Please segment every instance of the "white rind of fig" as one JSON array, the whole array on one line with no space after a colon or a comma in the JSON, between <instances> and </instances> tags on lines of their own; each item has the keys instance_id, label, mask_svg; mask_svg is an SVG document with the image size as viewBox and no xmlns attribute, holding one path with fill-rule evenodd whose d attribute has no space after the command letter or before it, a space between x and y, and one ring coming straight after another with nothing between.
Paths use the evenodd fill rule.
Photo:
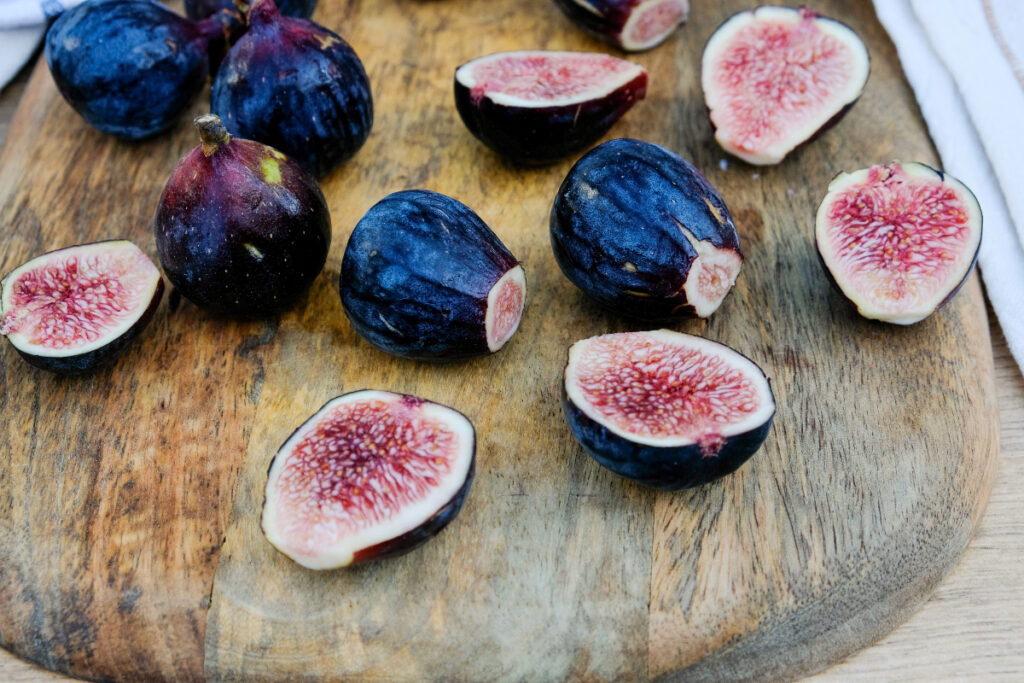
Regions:
<instances>
[{"instance_id":1,"label":"white rind of fig","mask_svg":"<svg viewBox=\"0 0 1024 683\"><path fill-rule=\"evenodd\" d=\"M837 122L862 94L870 72L870 57L864 43L853 30L841 22L819 15L811 10L764 6L735 14L720 26L707 42L702 59L702 88L717 142L724 150L753 165L772 165L781 162L789 152Z\"/></svg>"},{"instance_id":2,"label":"white rind of fig","mask_svg":"<svg viewBox=\"0 0 1024 683\"><path fill-rule=\"evenodd\" d=\"M918 323L952 298L973 270L980 246L983 222L981 208L975 196L960 180L924 164L894 162L835 176L816 214L815 239L820 258L833 282L864 318L902 325Z\"/></svg>"}]
</instances>

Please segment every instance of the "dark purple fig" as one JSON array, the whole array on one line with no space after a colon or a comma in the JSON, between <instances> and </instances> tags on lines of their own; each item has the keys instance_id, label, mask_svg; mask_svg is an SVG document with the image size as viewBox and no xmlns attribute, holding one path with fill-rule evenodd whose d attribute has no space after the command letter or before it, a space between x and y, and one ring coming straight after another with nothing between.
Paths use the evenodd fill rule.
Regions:
<instances>
[{"instance_id":1,"label":"dark purple fig","mask_svg":"<svg viewBox=\"0 0 1024 683\"><path fill-rule=\"evenodd\" d=\"M712 315L734 284L742 264L738 235L724 201L695 166L658 145L630 139L618 139L603 143L580 159L568 173L557 194L550 217L550 235L555 257L564 274L586 294L619 314L641 319L661 321Z\"/></svg>"},{"instance_id":2,"label":"dark purple fig","mask_svg":"<svg viewBox=\"0 0 1024 683\"><path fill-rule=\"evenodd\" d=\"M221 13L199 22L186 20L153 0L89 0L61 14L49 30L45 42L46 60L57 87L67 102L91 125L101 131L125 139L141 139L166 130L188 109L207 81L211 59L224 50L227 38L242 31L243 27L235 14Z\"/></svg>"},{"instance_id":3,"label":"dark purple fig","mask_svg":"<svg viewBox=\"0 0 1024 683\"><path fill-rule=\"evenodd\" d=\"M318 178L324 176L355 154L369 136L373 118L372 98L368 77L356 53L340 36L311 21L282 16L273 0L255 0L249 12L250 29L232 48L219 71L211 93L212 111L221 116L228 130L236 135L268 144L290 156Z\"/></svg>"},{"instance_id":4,"label":"dark purple fig","mask_svg":"<svg viewBox=\"0 0 1024 683\"><path fill-rule=\"evenodd\" d=\"M262 518L262 530L272 545L300 565L312 569L332 569L408 553L437 535L458 514L473 479L475 459L475 431L469 419L451 408L416 397L364 389L332 399L295 431L279 450L270 465Z\"/></svg>"},{"instance_id":5,"label":"dark purple fig","mask_svg":"<svg viewBox=\"0 0 1024 683\"><path fill-rule=\"evenodd\" d=\"M113 361L152 319L163 293L163 281L157 268L139 248L129 241L117 240L68 247L39 256L12 271L0 283L0 332L29 363L45 370L62 374L76 374L90 371Z\"/></svg>"},{"instance_id":6,"label":"dark purple fig","mask_svg":"<svg viewBox=\"0 0 1024 683\"><path fill-rule=\"evenodd\" d=\"M187 298L202 308L233 315L262 317L272 315L292 306L314 281L324 265L331 240L331 221L326 203L316 180L288 157L265 144L231 137L215 115L204 115L195 120L203 143L182 159L168 181L159 202L155 220L157 252L168 279Z\"/></svg>"},{"instance_id":7,"label":"dark purple fig","mask_svg":"<svg viewBox=\"0 0 1024 683\"><path fill-rule=\"evenodd\" d=\"M967 279L976 262L982 234L982 211L973 193L957 179L921 163L890 163L839 175L832 181L816 217L816 244L821 261L834 284L865 318L905 325L919 322L948 301Z\"/></svg>"},{"instance_id":8,"label":"dark purple fig","mask_svg":"<svg viewBox=\"0 0 1024 683\"><path fill-rule=\"evenodd\" d=\"M776 165L791 151L838 121L860 96L868 79L870 60L866 47L857 34L846 25L805 8L766 6L735 14L720 26L707 42L702 59L702 85L716 139L724 150L754 165Z\"/></svg>"},{"instance_id":9,"label":"dark purple fig","mask_svg":"<svg viewBox=\"0 0 1024 683\"><path fill-rule=\"evenodd\" d=\"M458 112L471 133L493 150L519 163L546 163L582 150L597 140L638 101L645 97L648 79L647 71L640 65L603 54L532 50L491 54L464 64L455 73L455 101Z\"/></svg>"},{"instance_id":10,"label":"dark purple fig","mask_svg":"<svg viewBox=\"0 0 1024 683\"><path fill-rule=\"evenodd\" d=\"M222 10L234 10L236 6L233 0L185 0L185 10L188 17L194 20L202 19ZM317 0L280 0L277 4L283 15L307 19L311 17L317 5Z\"/></svg>"},{"instance_id":11,"label":"dark purple fig","mask_svg":"<svg viewBox=\"0 0 1024 683\"><path fill-rule=\"evenodd\" d=\"M577 25L594 35L627 51L643 51L653 48L662 42L687 20L689 12L689 0L555 0L555 4Z\"/></svg>"},{"instance_id":12,"label":"dark purple fig","mask_svg":"<svg viewBox=\"0 0 1024 683\"><path fill-rule=\"evenodd\" d=\"M518 328L526 296L524 269L488 226L470 208L445 195L423 189L393 193L372 207L354 228L343 257L339 289L344 309L355 330L372 345L398 356L428 360L451 360L488 354L501 349Z\"/></svg>"},{"instance_id":13,"label":"dark purple fig","mask_svg":"<svg viewBox=\"0 0 1024 683\"><path fill-rule=\"evenodd\" d=\"M768 379L756 364L729 347L711 340L666 330L601 335L577 342L570 348L563 382L563 406L572 433L596 461L615 473L656 489L673 490L697 486L731 473L748 460L763 443L769 431L776 408Z\"/></svg>"}]
</instances>

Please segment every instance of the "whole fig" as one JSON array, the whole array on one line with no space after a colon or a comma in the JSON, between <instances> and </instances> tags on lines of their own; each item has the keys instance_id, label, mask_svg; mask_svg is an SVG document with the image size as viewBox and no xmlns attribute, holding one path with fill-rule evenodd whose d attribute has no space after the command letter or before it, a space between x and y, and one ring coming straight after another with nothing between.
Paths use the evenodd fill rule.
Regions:
<instances>
[{"instance_id":1,"label":"whole fig","mask_svg":"<svg viewBox=\"0 0 1024 683\"><path fill-rule=\"evenodd\" d=\"M356 53L340 36L311 21L282 16L273 0L256 0L248 13L250 29L231 49L216 78L211 95L212 110L222 118L226 127L234 134L270 145L290 156L316 176L322 177L355 154L369 135L373 117L372 97L368 77Z\"/></svg>"},{"instance_id":2,"label":"whole fig","mask_svg":"<svg viewBox=\"0 0 1024 683\"><path fill-rule=\"evenodd\" d=\"M185 0L185 10L188 17L194 20L202 19L222 10L233 10L235 6L232 0ZM282 0L277 4L283 15L308 19L313 13L317 5L317 0Z\"/></svg>"},{"instance_id":3,"label":"whole fig","mask_svg":"<svg viewBox=\"0 0 1024 683\"><path fill-rule=\"evenodd\" d=\"M278 150L254 141L232 138L216 115L204 115L196 119L202 142L182 160L172 174L161 196L155 219L156 242L159 259L170 282L187 298L203 308L233 315L255 317L270 316L293 305L319 274L326 260L331 238L330 214L316 180Z\"/></svg>"}]
</instances>

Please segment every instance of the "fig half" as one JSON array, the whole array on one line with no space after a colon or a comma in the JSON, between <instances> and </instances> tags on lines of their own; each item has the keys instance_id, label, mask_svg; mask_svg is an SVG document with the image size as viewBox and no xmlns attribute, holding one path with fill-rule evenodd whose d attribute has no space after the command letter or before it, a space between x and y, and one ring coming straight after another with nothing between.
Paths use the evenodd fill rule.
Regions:
<instances>
[{"instance_id":1,"label":"fig half","mask_svg":"<svg viewBox=\"0 0 1024 683\"><path fill-rule=\"evenodd\" d=\"M810 9L764 6L735 14L720 26L707 42L702 59L702 85L716 140L724 150L754 165L778 164L790 151L838 121L862 93L870 72L870 58L864 43L854 31L840 22L820 15Z\"/></svg>"},{"instance_id":2,"label":"fig half","mask_svg":"<svg viewBox=\"0 0 1024 683\"><path fill-rule=\"evenodd\" d=\"M710 316L719 306L734 284L742 264L739 236L724 201L707 180L692 164L666 149L651 143L626 138L606 142L587 153L569 171L556 196L550 218L550 236L556 260L565 275L586 294L621 315L655 321Z\"/></svg>"},{"instance_id":3,"label":"fig half","mask_svg":"<svg viewBox=\"0 0 1024 683\"><path fill-rule=\"evenodd\" d=\"M457 110L470 132L491 149L518 163L546 163L582 150L597 140L638 101L645 98L648 80L647 71L640 65L604 54L531 50L497 53L476 59L459 67L455 74L455 99Z\"/></svg>"},{"instance_id":4,"label":"fig half","mask_svg":"<svg viewBox=\"0 0 1024 683\"><path fill-rule=\"evenodd\" d=\"M776 410L768 379L755 363L727 346L706 339L667 330L602 335L579 341L570 348L563 383L563 407L572 433L594 460L617 474L657 489L674 490L702 485L734 471L752 456L766 439Z\"/></svg>"},{"instance_id":5,"label":"fig half","mask_svg":"<svg viewBox=\"0 0 1024 683\"><path fill-rule=\"evenodd\" d=\"M924 164L895 162L849 173L841 173L832 181L816 215L815 241L821 261L836 286L865 318L906 325L922 320L948 301L965 282L976 262L982 234L982 211L974 194L959 180Z\"/></svg>"},{"instance_id":6,"label":"fig half","mask_svg":"<svg viewBox=\"0 0 1024 683\"><path fill-rule=\"evenodd\" d=\"M458 411L417 397L365 389L332 399L295 431L278 452L270 465L261 525L269 542L297 563L311 569L331 569L407 553L431 539L456 516L468 492L473 477L475 458L475 431L470 421Z\"/></svg>"},{"instance_id":7,"label":"fig half","mask_svg":"<svg viewBox=\"0 0 1024 683\"><path fill-rule=\"evenodd\" d=\"M163 281L156 266L139 248L129 241L116 240L68 247L36 257L8 274L0 283L0 332L29 363L46 370L62 374L76 374L90 371L113 361L152 319L163 293Z\"/></svg>"},{"instance_id":8,"label":"fig half","mask_svg":"<svg viewBox=\"0 0 1024 683\"><path fill-rule=\"evenodd\" d=\"M577 25L590 33L627 51L642 51L650 49L661 43L686 21L689 13L689 0L555 0L555 4Z\"/></svg>"}]
</instances>

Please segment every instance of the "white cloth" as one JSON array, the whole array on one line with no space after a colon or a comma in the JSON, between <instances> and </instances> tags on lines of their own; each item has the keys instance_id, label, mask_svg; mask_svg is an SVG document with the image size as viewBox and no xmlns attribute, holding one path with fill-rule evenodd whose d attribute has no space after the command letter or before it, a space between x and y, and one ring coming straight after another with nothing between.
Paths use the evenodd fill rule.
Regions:
<instances>
[{"instance_id":1,"label":"white cloth","mask_svg":"<svg viewBox=\"0 0 1024 683\"><path fill-rule=\"evenodd\" d=\"M65 10L78 4L84 0L0 0L0 90L4 87L20 70L32 55L45 32L48 20Z\"/></svg>"},{"instance_id":2,"label":"white cloth","mask_svg":"<svg viewBox=\"0 0 1024 683\"><path fill-rule=\"evenodd\" d=\"M984 222L979 264L986 291L1017 364L1024 370L1024 168L1024 36L1024 2L1020 0L874 0L877 16L894 42L907 78L912 87L946 171L973 189L982 207Z\"/></svg>"}]
</instances>

